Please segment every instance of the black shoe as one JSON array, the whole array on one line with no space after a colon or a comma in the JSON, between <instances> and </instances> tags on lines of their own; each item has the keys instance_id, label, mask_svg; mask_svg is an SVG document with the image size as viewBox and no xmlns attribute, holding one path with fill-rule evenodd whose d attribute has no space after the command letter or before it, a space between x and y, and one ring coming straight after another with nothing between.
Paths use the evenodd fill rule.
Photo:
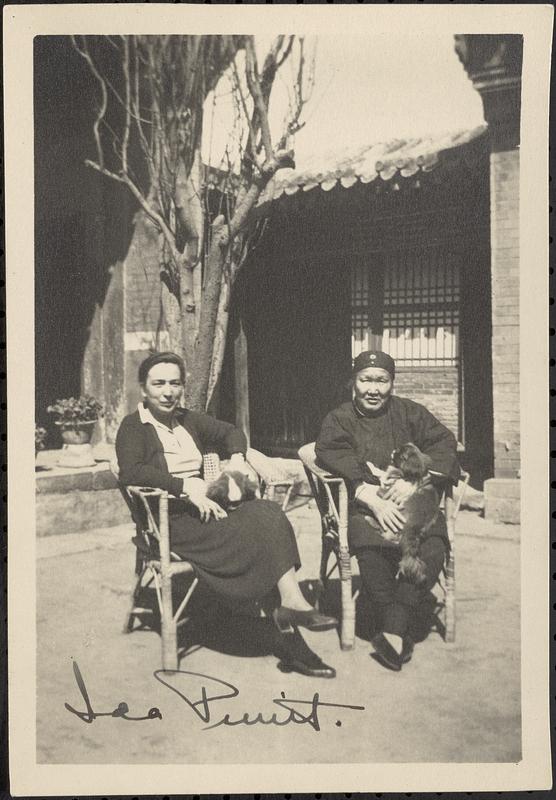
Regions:
<instances>
[{"instance_id":1,"label":"black shoe","mask_svg":"<svg viewBox=\"0 0 556 800\"><path fill-rule=\"evenodd\" d=\"M376 659L384 666L393 671L400 671L402 668L402 659L401 657L387 640L381 632L372 639L372 644L375 649L375 653Z\"/></svg>"},{"instance_id":2,"label":"black shoe","mask_svg":"<svg viewBox=\"0 0 556 800\"><path fill-rule=\"evenodd\" d=\"M276 625L281 632L291 632L294 626L301 626L313 631L322 631L337 627L338 621L336 618L322 614L318 610L313 608L307 611L301 611L281 606L273 611L273 617Z\"/></svg>"},{"instance_id":3,"label":"black shoe","mask_svg":"<svg viewBox=\"0 0 556 800\"><path fill-rule=\"evenodd\" d=\"M278 668L283 672L297 672L311 677L332 678L336 676L335 670L321 660L319 656L310 649L297 629L292 633L276 633L276 640L274 652L279 659Z\"/></svg>"},{"instance_id":4,"label":"black shoe","mask_svg":"<svg viewBox=\"0 0 556 800\"><path fill-rule=\"evenodd\" d=\"M415 644L412 638L408 636L405 636L403 642L403 646L402 651L400 656L402 664L406 664L411 660L413 653Z\"/></svg>"},{"instance_id":5,"label":"black shoe","mask_svg":"<svg viewBox=\"0 0 556 800\"><path fill-rule=\"evenodd\" d=\"M331 679L336 677L336 673L335 669L326 664L319 659L320 664L310 665L304 663L304 662L296 660L289 662L279 662L277 666L280 671L286 673L297 672L303 675L316 678L322 678Z\"/></svg>"}]
</instances>

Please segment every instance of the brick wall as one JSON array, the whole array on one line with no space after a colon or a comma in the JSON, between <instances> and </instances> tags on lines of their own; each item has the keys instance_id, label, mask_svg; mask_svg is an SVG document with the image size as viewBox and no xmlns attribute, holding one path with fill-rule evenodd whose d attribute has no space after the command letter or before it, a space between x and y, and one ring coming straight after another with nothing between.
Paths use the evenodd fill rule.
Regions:
<instances>
[{"instance_id":1,"label":"brick wall","mask_svg":"<svg viewBox=\"0 0 556 800\"><path fill-rule=\"evenodd\" d=\"M519 401L519 150L491 153L491 249L492 299L492 345L493 377L494 445L495 478L516 478L520 468Z\"/></svg>"},{"instance_id":2,"label":"brick wall","mask_svg":"<svg viewBox=\"0 0 556 800\"><path fill-rule=\"evenodd\" d=\"M457 368L422 367L418 368L400 367L396 369L395 393L402 397L406 397L423 405L458 437L459 433L459 416L458 407L459 385L458 372Z\"/></svg>"},{"instance_id":3,"label":"brick wall","mask_svg":"<svg viewBox=\"0 0 556 800\"><path fill-rule=\"evenodd\" d=\"M123 343L124 355L123 406L124 413L130 413L135 409L140 397L137 375L139 365L154 347L156 330L159 324L160 306L160 286L158 252L158 236L154 226L138 215L131 243L124 264L124 339Z\"/></svg>"},{"instance_id":4,"label":"brick wall","mask_svg":"<svg viewBox=\"0 0 556 800\"><path fill-rule=\"evenodd\" d=\"M155 331L158 323L160 306L160 286L158 252L158 234L152 225L138 216L137 223L125 261L125 303L124 308L126 333L148 331Z\"/></svg>"}]
</instances>

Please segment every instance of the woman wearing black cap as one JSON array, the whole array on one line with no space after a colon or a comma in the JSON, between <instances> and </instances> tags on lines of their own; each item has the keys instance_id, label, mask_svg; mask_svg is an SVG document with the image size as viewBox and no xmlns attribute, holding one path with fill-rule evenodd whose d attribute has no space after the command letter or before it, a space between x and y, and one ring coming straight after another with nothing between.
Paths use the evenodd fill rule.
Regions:
<instances>
[{"instance_id":1,"label":"woman wearing black cap","mask_svg":"<svg viewBox=\"0 0 556 800\"><path fill-rule=\"evenodd\" d=\"M193 564L197 575L205 585L219 595L232 599L261 599L277 588L282 604L274 609L274 626L265 629L275 653L281 658L281 671L296 671L312 677L333 678L336 672L309 649L298 630L298 625L313 630L324 630L334 626L337 621L320 613L306 602L294 577L300 561L295 535L289 520L275 503L264 500L249 500L229 515L215 502L207 497L207 486L200 476L203 453L216 449L230 455L230 468L243 471L247 443L244 433L230 424L181 407L185 375L185 364L175 353L164 352L151 355L139 367L139 376L142 398L137 410L123 419L117 435L116 444L120 481L125 485L145 485L165 490L175 497L170 510L170 534L172 551Z\"/></svg>"},{"instance_id":2,"label":"woman wearing black cap","mask_svg":"<svg viewBox=\"0 0 556 800\"><path fill-rule=\"evenodd\" d=\"M316 455L320 464L347 481L351 499L348 534L351 552L357 556L364 590L381 612L381 631L373 640L377 656L384 665L397 671L412 657L413 645L410 635L410 625L420 603L436 582L445 560L448 544L445 520L441 513L421 546L420 556L426 565L426 581L417 585L397 575L400 555L397 537L405 522L400 506L412 486L399 481L388 499L379 497L380 479L372 470L372 465L384 471L389 465L393 450L411 441L432 460L431 477L439 482L451 481L456 485L460 473L457 457L457 443L453 434L419 403L393 395L395 363L389 355L380 351L365 351L355 358L352 375L352 401L343 404L325 417L316 445Z\"/></svg>"}]
</instances>

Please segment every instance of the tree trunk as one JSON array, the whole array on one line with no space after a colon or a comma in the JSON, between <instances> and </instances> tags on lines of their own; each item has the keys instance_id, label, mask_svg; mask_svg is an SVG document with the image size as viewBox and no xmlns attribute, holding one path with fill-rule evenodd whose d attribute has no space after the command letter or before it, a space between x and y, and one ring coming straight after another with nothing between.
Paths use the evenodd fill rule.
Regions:
<instances>
[{"instance_id":1,"label":"tree trunk","mask_svg":"<svg viewBox=\"0 0 556 800\"><path fill-rule=\"evenodd\" d=\"M193 270L188 261L187 252L176 258L179 265L179 288L180 296L178 308L180 319L179 331L180 337L180 354L186 363L186 374L193 368L196 334L197 330L195 308L193 278Z\"/></svg>"},{"instance_id":2,"label":"tree trunk","mask_svg":"<svg viewBox=\"0 0 556 800\"><path fill-rule=\"evenodd\" d=\"M185 357L183 342L181 319L181 313L178 301L175 295L170 290L165 282L161 281L160 285L161 289L161 294L162 328L166 328L168 332L170 343L170 349L181 357Z\"/></svg>"},{"instance_id":3,"label":"tree trunk","mask_svg":"<svg viewBox=\"0 0 556 800\"><path fill-rule=\"evenodd\" d=\"M203 300L200 314L199 331L195 352L194 367L190 385L187 391L188 405L195 410L205 410L206 406L216 325L220 298L222 278L225 260L227 256L227 238L223 219L219 216L213 223L213 237L205 265L205 279L203 289Z\"/></svg>"},{"instance_id":4,"label":"tree trunk","mask_svg":"<svg viewBox=\"0 0 556 800\"><path fill-rule=\"evenodd\" d=\"M284 167L295 167L292 151L279 151L264 166L261 175L255 178L237 206L227 228L222 217L217 217L213 223L212 240L205 266L205 278L198 336L195 353L195 367L190 389L187 393L192 408L196 410L206 410L211 368L224 266L226 258L230 257L231 240L240 235L247 223L250 211L255 207L261 193L277 171Z\"/></svg>"},{"instance_id":5,"label":"tree trunk","mask_svg":"<svg viewBox=\"0 0 556 800\"><path fill-rule=\"evenodd\" d=\"M207 400L207 408L210 403L221 372L225 351L229 317L230 287L231 281L223 276L216 322L215 334L212 355Z\"/></svg>"},{"instance_id":6,"label":"tree trunk","mask_svg":"<svg viewBox=\"0 0 556 800\"><path fill-rule=\"evenodd\" d=\"M183 346L187 369L193 369L194 352L200 318L199 305L195 296L195 272L199 267L203 244L204 212L202 201L202 164L200 146L195 151L190 172L186 174L185 166L182 160L177 176L175 194L176 217L183 240L183 254L176 254L179 265L181 319L182 326Z\"/></svg>"}]
</instances>

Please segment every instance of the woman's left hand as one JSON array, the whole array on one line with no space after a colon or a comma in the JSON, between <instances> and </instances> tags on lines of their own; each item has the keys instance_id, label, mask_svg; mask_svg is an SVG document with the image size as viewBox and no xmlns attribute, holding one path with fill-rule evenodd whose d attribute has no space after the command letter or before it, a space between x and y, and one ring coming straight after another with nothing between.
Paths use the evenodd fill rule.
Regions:
<instances>
[{"instance_id":1,"label":"woman's left hand","mask_svg":"<svg viewBox=\"0 0 556 800\"><path fill-rule=\"evenodd\" d=\"M383 496L383 499L391 500L399 506L401 506L406 499L415 492L415 486L410 482L400 478L393 484Z\"/></svg>"},{"instance_id":2,"label":"woman's left hand","mask_svg":"<svg viewBox=\"0 0 556 800\"><path fill-rule=\"evenodd\" d=\"M200 493L196 493L188 496L188 502L196 508L199 512L201 522L205 522L209 521L212 515L217 520L227 517L227 513L219 504Z\"/></svg>"}]
</instances>

